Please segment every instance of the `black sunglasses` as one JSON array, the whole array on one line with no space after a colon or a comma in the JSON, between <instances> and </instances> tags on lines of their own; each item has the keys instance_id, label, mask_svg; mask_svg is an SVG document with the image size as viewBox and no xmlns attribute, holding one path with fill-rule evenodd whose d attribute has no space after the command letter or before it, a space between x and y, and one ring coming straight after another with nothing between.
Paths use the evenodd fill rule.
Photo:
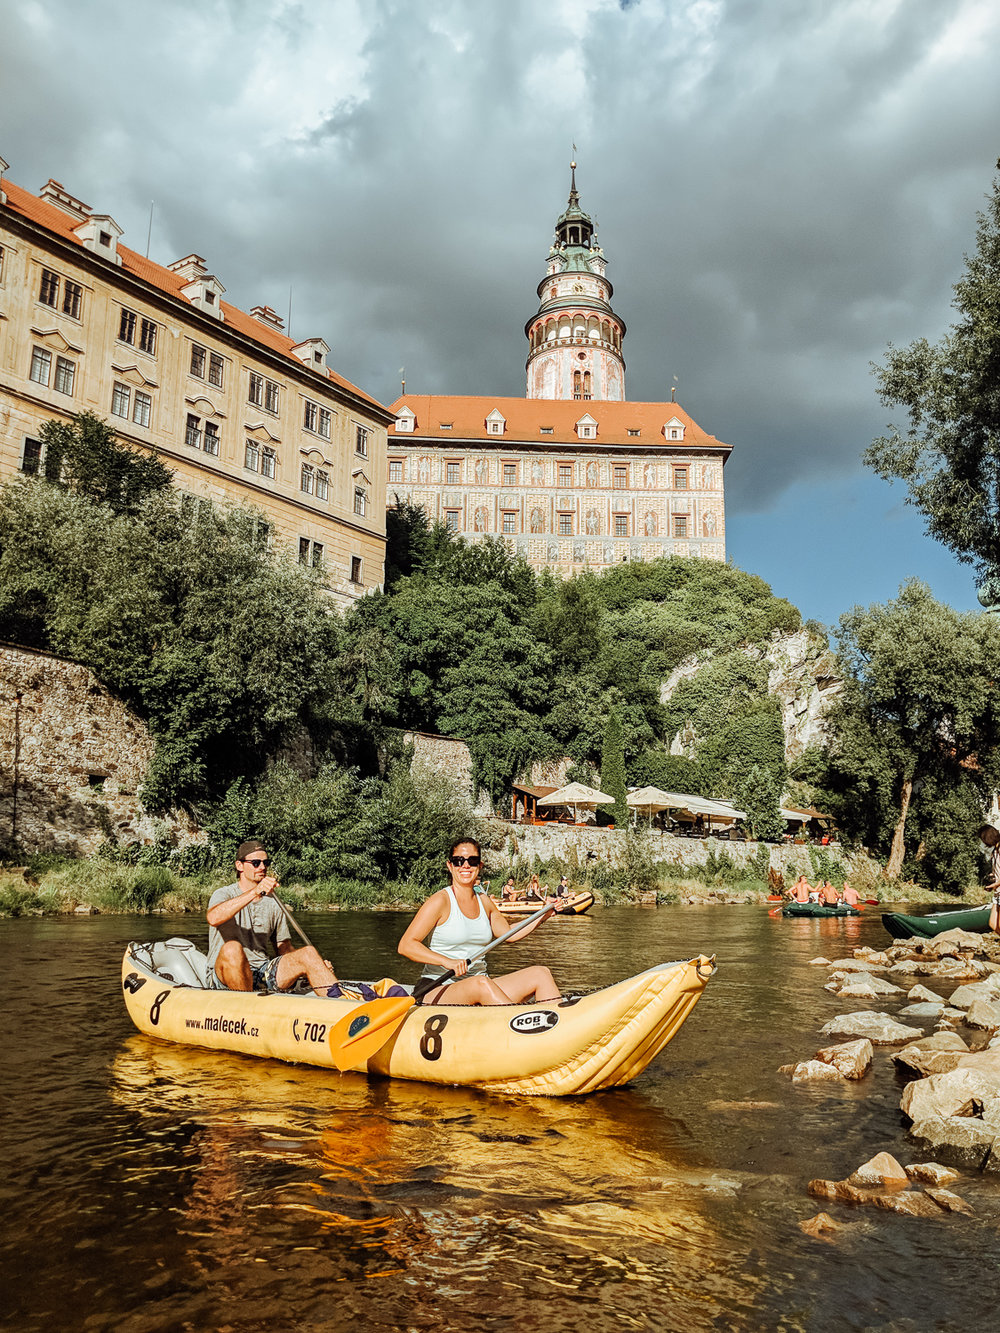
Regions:
<instances>
[{"instance_id":1,"label":"black sunglasses","mask_svg":"<svg viewBox=\"0 0 1000 1333\"><path fill-rule=\"evenodd\" d=\"M265 868L269 867L271 863L270 859L248 859L246 863L256 868L265 867Z\"/></svg>"},{"instance_id":2,"label":"black sunglasses","mask_svg":"<svg viewBox=\"0 0 1000 1333\"><path fill-rule=\"evenodd\" d=\"M457 867L462 867L466 865L473 867L479 867L481 864L481 857L477 855L467 857L461 856L454 856L449 858L451 864Z\"/></svg>"}]
</instances>

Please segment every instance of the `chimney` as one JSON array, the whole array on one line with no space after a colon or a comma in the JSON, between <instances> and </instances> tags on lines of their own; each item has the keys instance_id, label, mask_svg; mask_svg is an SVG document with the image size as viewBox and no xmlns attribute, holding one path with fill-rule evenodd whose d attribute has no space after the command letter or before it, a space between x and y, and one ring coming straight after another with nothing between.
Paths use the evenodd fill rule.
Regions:
<instances>
[{"instance_id":1,"label":"chimney","mask_svg":"<svg viewBox=\"0 0 1000 1333\"><path fill-rule=\"evenodd\" d=\"M174 272L187 281L205 276L207 272L206 263L203 257L193 253L168 265L169 270Z\"/></svg>"},{"instance_id":2,"label":"chimney","mask_svg":"<svg viewBox=\"0 0 1000 1333\"><path fill-rule=\"evenodd\" d=\"M87 219L91 213L90 206L70 195L58 181L50 178L42 188L40 192L41 199L60 208L65 212L78 219Z\"/></svg>"},{"instance_id":3,"label":"chimney","mask_svg":"<svg viewBox=\"0 0 1000 1333\"><path fill-rule=\"evenodd\" d=\"M272 308L266 305L258 305L251 308L250 315L257 321L278 331L284 331L284 322L281 316Z\"/></svg>"}]
</instances>

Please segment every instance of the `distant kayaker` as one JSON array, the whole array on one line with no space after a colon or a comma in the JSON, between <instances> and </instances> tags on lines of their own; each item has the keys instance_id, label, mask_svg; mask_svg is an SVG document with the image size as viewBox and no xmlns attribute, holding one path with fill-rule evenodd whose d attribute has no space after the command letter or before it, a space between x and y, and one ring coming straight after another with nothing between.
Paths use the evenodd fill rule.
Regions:
<instances>
[{"instance_id":1,"label":"distant kayaker","mask_svg":"<svg viewBox=\"0 0 1000 1333\"><path fill-rule=\"evenodd\" d=\"M822 905L829 906L836 906L839 901L839 896L837 891L828 879L819 887L819 900Z\"/></svg>"},{"instance_id":2,"label":"distant kayaker","mask_svg":"<svg viewBox=\"0 0 1000 1333\"><path fill-rule=\"evenodd\" d=\"M539 1002L561 999L559 988L548 968L537 964L493 979L487 975L485 958L467 966L466 958L508 931L511 925L498 907L478 886L482 856L478 842L464 837L453 844L445 861L450 884L432 895L422 904L399 942L398 953L423 965L422 977L436 977L454 969L455 978L428 993L421 1003L439 1005L505 1005L524 1002L532 996ZM512 938L522 940L550 916L557 902L549 899L550 911Z\"/></svg>"},{"instance_id":3,"label":"distant kayaker","mask_svg":"<svg viewBox=\"0 0 1000 1333\"><path fill-rule=\"evenodd\" d=\"M846 881L844 880L842 897L845 904L852 907L856 907L860 902L860 895L856 889Z\"/></svg>"},{"instance_id":4,"label":"distant kayaker","mask_svg":"<svg viewBox=\"0 0 1000 1333\"><path fill-rule=\"evenodd\" d=\"M564 874L560 879L555 891L556 895L561 898L570 896L571 891L569 886L568 877Z\"/></svg>"},{"instance_id":5,"label":"distant kayaker","mask_svg":"<svg viewBox=\"0 0 1000 1333\"><path fill-rule=\"evenodd\" d=\"M271 861L262 842L246 840L237 850L235 864L239 880L214 892L208 906L210 978L215 988L242 991L276 992L288 990L299 977L306 977L317 994L326 995L332 986L337 996L341 993L330 961L324 960L313 946L293 948L286 915L272 896L279 883L269 872Z\"/></svg>"},{"instance_id":6,"label":"distant kayaker","mask_svg":"<svg viewBox=\"0 0 1000 1333\"><path fill-rule=\"evenodd\" d=\"M501 892L501 901L509 901L517 898L517 891L515 881L513 876L509 876L507 880L502 887Z\"/></svg>"},{"instance_id":7,"label":"distant kayaker","mask_svg":"<svg viewBox=\"0 0 1000 1333\"><path fill-rule=\"evenodd\" d=\"M806 879L804 875L800 875L791 888L789 895L792 900L803 905L810 900L810 894L813 888Z\"/></svg>"},{"instance_id":8,"label":"distant kayaker","mask_svg":"<svg viewBox=\"0 0 1000 1333\"><path fill-rule=\"evenodd\" d=\"M539 879L537 873L533 873L529 880L525 896L528 901L541 901L543 897L539 884Z\"/></svg>"}]
</instances>

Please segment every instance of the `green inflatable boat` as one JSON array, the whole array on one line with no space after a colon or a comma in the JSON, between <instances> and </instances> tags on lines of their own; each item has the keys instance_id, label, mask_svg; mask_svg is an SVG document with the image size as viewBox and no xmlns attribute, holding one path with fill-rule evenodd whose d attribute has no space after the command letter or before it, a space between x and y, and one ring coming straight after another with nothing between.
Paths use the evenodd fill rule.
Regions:
<instances>
[{"instance_id":1,"label":"green inflatable boat","mask_svg":"<svg viewBox=\"0 0 1000 1333\"><path fill-rule=\"evenodd\" d=\"M882 923L893 938L905 939L915 936L929 938L957 927L972 932L985 932L988 928L991 904L976 908L948 910L928 915L911 915L889 912L882 914Z\"/></svg>"},{"instance_id":2,"label":"green inflatable boat","mask_svg":"<svg viewBox=\"0 0 1000 1333\"><path fill-rule=\"evenodd\" d=\"M860 915L858 909L845 904L831 906L815 903L800 903L795 902L785 904L782 909L782 917L855 917Z\"/></svg>"}]
</instances>

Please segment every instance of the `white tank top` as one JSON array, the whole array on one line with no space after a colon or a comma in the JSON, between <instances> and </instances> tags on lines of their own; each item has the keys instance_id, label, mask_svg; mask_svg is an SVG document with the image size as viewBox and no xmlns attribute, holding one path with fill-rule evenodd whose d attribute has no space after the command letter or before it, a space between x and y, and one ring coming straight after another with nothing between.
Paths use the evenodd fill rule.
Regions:
<instances>
[{"instance_id":1,"label":"white tank top","mask_svg":"<svg viewBox=\"0 0 1000 1333\"><path fill-rule=\"evenodd\" d=\"M453 889L450 885L445 888L449 898L450 910L446 920L434 928L428 945L431 949L451 959L465 959L491 942L494 937L488 910L483 899L484 895L477 895L478 916L474 919L467 918L457 902ZM487 975L486 959L479 959L469 967L467 975ZM447 969L437 964L426 964L421 976L434 977L442 975Z\"/></svg>"}]
</instances>

